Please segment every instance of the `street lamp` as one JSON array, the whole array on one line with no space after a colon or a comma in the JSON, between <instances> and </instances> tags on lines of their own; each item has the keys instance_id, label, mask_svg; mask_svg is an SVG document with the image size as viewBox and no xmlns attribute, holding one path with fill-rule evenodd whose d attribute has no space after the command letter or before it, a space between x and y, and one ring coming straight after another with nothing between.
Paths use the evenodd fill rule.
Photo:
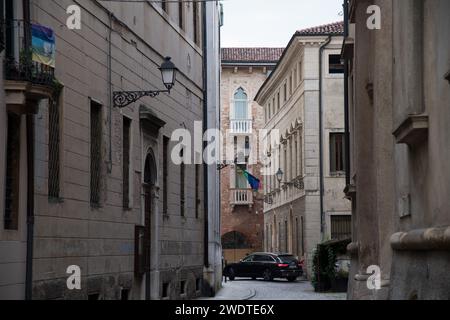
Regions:
<instances>
[{"instance_id":1,"label":"street lamp","mask_svg":"<svg viewBox=\"0 0 450 320\"><path fill-rule=\"evenodd\" d=\"M123 108L137 101L143 97L148 96L153 98L157 96L161 93L169 93L174 86L176 81L176 74L178 70L169 57L165 57L164 61L159 69L161 73L162 81L167 90L138 91L119 91L113 92L113 98L114 106L118 108Z\"/></svg>"},{"instance_id":2,"label":"street lamp","mask_svg":"<svg viewBox=\"0 0 450 320\"><path fill-rule=\"evenodd\" d=\"M284 173L281 169L280 167L275 175L279 183L280 185L283 179Z\"/></svg>"},{"instance_id":3,"label":"street lamp","mask_svg":"<svg viewBox=\"0 0 450 320\"><path fill-rule=\"evenodd\" d=\"M303 179L299 178L296 179L292 182L283 182L284 172L283 172L280 167L275 175L280 185L283 184L283 186L289 186L293 185L296 188L301 190L305 188L304 187Z\"/></svg>"}]
</instances>

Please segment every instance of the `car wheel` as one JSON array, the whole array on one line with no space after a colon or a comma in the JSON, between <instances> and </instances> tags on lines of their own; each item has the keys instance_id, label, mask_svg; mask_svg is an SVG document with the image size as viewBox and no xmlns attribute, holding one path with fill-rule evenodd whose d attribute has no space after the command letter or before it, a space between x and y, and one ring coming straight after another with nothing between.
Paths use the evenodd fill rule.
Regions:
<instances>
[{"instance_id":1,"label":"car wheel","mask_svg":"<svg viewBox=\"0 0 450 320\"><path fill-rule=\"evenodd\" d=\"M290 282L295 282L297 279L297 277L287 277L287 280Z\"/></svg>"},{"instance_id":2,"label":"car wheel","mask_svg":"<svg viewBox=\"0 0 450 320\"><path fill-rule=\"evenodd\" d=\"M230 268L229 270L229 274L228 277L230 281L234 281L235 279L235 274L234 269Z\"/></svg>"},{"instance_id":3,"label":"car wheel","mask_svg":"<svg viewBox=\"0 0 450 320\"><path fill-rule=\"evenodd\" d=\"M264 272L263 277L265 281L271 281L273 280L272 273L270 269L266 269Z\"/></svg>"}]
</instances>

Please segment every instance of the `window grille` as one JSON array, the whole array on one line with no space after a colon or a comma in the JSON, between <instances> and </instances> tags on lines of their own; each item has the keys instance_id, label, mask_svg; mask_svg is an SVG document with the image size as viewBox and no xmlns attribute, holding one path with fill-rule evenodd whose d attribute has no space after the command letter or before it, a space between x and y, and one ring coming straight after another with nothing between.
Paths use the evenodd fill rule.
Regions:
<instances>
[{"instance_id":1,"label":"window grille","mask_svg":"<svg viewBox=\"0 0 450 320\"><path fill-rule=\"evenodd\" d=\"M18 230L18 222L19 190L20 166L20 116L12 113L8 113L7 148L7 153L6 157L7 162L6 166L5 201L4 224L4 229L9 230Z\"/></svg>"},{"instance_id":2,"label":"window grille","mask_svg":"<svg viewBox=\"0 0 450 320\"><path fill-rule=\"evenodd\" d=\"M101 118L102 120L101 111L101 106L91 100L91 141L90 156L91 160L90 177L90 200L92 205L98 206L100 203L100 196L101 174L101 151L102 129Z\"/></svg>"},{"instance_id":3,"label":"window grille","mask_svg":"<svg viewBox=\"0 0 450 320\"><path fill-rule=\"evenodd\" d=\"M342 240L351 239L352 234L351 229L351 216L349 215L333 215L335 216L331 216L331 236L332 240Z\"/></svg>"},{"instance_id":4,"label":"window grille","mask_svg":"<svg viewBox=\"0 0 450 320\"><path fill-rule=\"evenodd\" d=\"M124 117L123 120L123 208L130 208L130 155L131 141L130 137L131 133L131 119Z\"/></svg>"},{"instance_id":5,"label":"window grille","mask_svg":"<svg viewBox=\"0 0 450 320\"><path fill-rule=\"evenodd\" d=\"M58 102L50 99L49 104L48 124L49 138L49 148L48 150L49 154L48 171L49 169L48 178L48 196L51 198L60 198L60 111Z\"/></svg>"}]
</instances>

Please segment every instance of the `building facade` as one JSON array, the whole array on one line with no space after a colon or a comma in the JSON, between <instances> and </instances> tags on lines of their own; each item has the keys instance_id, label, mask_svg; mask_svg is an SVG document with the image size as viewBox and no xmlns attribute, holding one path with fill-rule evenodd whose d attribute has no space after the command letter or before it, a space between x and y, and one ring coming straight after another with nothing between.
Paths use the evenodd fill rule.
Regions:
<instances>
[{"instance_id":1,"label":"building facade","mask_svg":"<svg viewBox=\"0 0 450 320\"><path fill-rule=\"evenodd\" d=\"M346 61L349 138L350 142L350 179L345 193L352 200L353 222L353 242L347 247L352 256L352 268L348 295L350 299L450 299L449 260L450 218L448 214L450 185L449 146L450 62L449 21L450 5L448 1L430 1L426 0L408 1L379 0L375 1L345 1L346 13L346 36L343 55ZM379 286L368 283L369 276L378 271L381 277ZM368 7L373 5L381 9L374 11L375 16L367 14ZM381 29L367 27L372 25L378 25Z\"/></svg>"},{"instance_id":2,"label":"building facade","mask_svg":"<svg viewBox=\"0 0 450 320\"><path fill-rule=\"evenodd\" d=\"M217 242L218 216L217 205L204 205L206 186L218 177L213 176L208 180L210 170L202 165L192 165L183 151L184 162L176 166L171 159L172 147L179 142L170 140L174 130L184 128L194 132L194 121L213 121L218 102L207 106L205 93L208 82L210 91L218 90L217 78L204 79L205 68L214 64L204 64L206 52L211 53L211 60L218 56L217 36L219 19L218 7L208 7L196 2L125 3L27 0L4 0L1 7L4 49L2 53L1 104L0 117L4 150L0 159L0 208L2 215L0 226L0 299L185 299L200 296L205 288L209 295L219 283L214 275L221 252ZM164 88L158 68L168 55L178 69L176 83L169 94L161 94L154 98L146 97L123 108L114 107L113 91L155 90ZM28 56L36 26L53 40L56 48L54 67ZM81 28L72 30L66 27L68 6L80 14ZM68 280L71 275L80 275L81 287L70 290ZM207 21L214 32L204 33ZM217 203L214 192L208 197ZM204 116L208 109L211 116L208 120ZM207 43L216 45L206 51Z\"/></svg>"},{"instance_id":3,"label":"building facade","mask_svg":"<svg viewBox=\"0 0 450 320\"><path fill-rule=\"evenodd\" d=\"M344 132L344 91L343 70L340 60L340 51L343 39L343 23L336 23L296 32L284 52L276 68L260 89L255 100L264 107L266 160L264 220L265 220L265 247L267 251L290 253L306 260L308 276L311 272L313 253L318 243L332 239L345 239L351 236L350 224L351 214L349 203L342 195L342 189L345 185Z\"/></svg>"},{"instance_id":4,"label":"building facade","mask_svg":"<svg viewBox=\"0 0 450 320\"><path fill-rule=\"evenodd\" d=\"M270 73L274 69L283 49L279 48L223 48L222 52L221 111L221 128L225 138L225 144L232 150L231 165L222 169L221 174L222 242L225 260L229 263L236 262L253 252L263 250L264 229L263 198L262 194L253 191L244 175L243 170L247 170L256 177L261 179L261 164L252 154L257 156L259 148L258 134L264 125L264 112L262 107L252 100Z\"/></svg>"}]
</instances>

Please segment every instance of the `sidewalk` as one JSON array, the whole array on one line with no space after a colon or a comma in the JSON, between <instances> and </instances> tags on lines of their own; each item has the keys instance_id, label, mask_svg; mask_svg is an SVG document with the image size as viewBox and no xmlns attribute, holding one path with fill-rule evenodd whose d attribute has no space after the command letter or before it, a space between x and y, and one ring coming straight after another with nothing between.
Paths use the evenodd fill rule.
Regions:
<instances>
[{"instance_id":1,"label":"sidewalk","mask_svg":"<svg viewBox=\"0 0 450 320\"><path fill-rule=\"evenodd\" d=\"M222 285L222 289L217 293L215 297L211 298L201 298L198 300L248 300L252 298L256 295L256 291L252 288L235 288L231 287L231 282L226 282L228 283L223 282Z\"/></svg>"}]
</instances>

